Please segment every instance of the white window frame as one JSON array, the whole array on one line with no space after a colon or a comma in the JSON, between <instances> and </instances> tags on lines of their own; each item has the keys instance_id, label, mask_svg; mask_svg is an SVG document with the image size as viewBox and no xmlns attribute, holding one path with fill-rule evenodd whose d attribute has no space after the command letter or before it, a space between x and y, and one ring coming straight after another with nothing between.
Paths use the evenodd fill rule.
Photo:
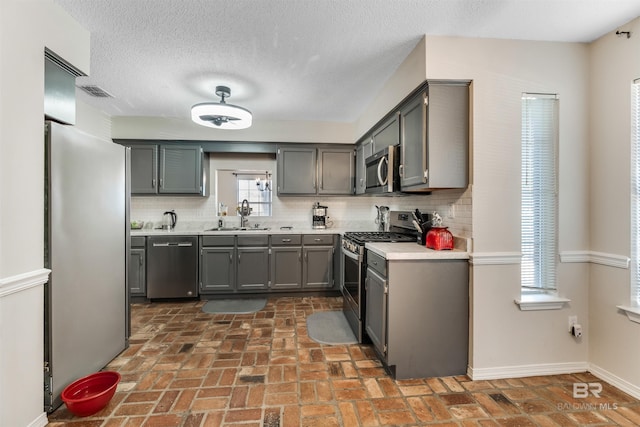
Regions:
<instances>
[{"instance_id":1,"label":"white window frame","mask_svg":"<svg viewBox=\"0 0 640 427\"><path fill-rule=\"evenodd\" d=\"M242 200L247 198L251 211L251 216L255 216L268 217L273 215L273 204L271 176L270 172L248 171L239 171L234 174L236 177L236 181L237 215L240 215L239 210ZM241 185L241 181L248 184L248 191L243 187L247 187L246 185ZM265 186L265 182L269 183Z\"/></svg>"},{"instance_id":2,"label":"white window frame","mask_svg":"<svg viewBox=\"0 0 640 427\"><path fill-rule=\"evenodd\" d=\"M539 294L556 295L556 269L558 261L558 150L559 128L559 102L557 94L522 93L522 122L521 145L522 150L521 199L521 287L523 296Z\"/></svg>"}]
</instances>

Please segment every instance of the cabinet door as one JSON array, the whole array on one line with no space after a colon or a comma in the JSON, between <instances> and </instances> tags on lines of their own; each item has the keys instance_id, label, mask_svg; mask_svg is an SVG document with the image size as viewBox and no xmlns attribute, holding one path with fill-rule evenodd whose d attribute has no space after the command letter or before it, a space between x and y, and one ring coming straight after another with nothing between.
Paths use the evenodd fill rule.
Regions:
<instances>
[{"instance_id":1,"label":"cabinet door","mask_svg":"<svg viewBox=\"0 0 640 427\"><path fill-rule=\"evenodd\" d=\"M367 157L371 156L373 151L372 148L373 145L370 138L366 141L361 144L356 148L355 173L355 194L364 194L366 189L366 165L365 161Z\"/></svg>"},{"instance_id":2,"label":"cabinet door","mask_svg":"<svg viewBox=\"0 0 640 427\"><path fill-rule=\"evenodd\" d=\"M398 114L393 114L393 116L391 117L374 130L372 135L373 153L376 153L389 146L400 145L400 131L399 118Z\"/></svg>"},{"instance_id":3,"label":"cabinet door","mask_svg":"<svg viewBox=\"0 0 640 427\"><path fill-rule=\"evenodd\" d=\"M284 147L278 148L277 161L277 190L278 194L316 194L317 190L316 185L316 166L317 161L315 148L300 147Z\"/></svg>"},{"instance_id":4,"label":"cabinet door","mask_svg":"<svg viewBox=\"0 0 640 427\"><path fill-rule=\"evenodd\" d=\"M201 252L200 269L200 294L204 293L222 291L232 291L235 287L235 273L234 248L202 248Z\"/></svg>"},{"instance_id":5,"label":"cabinet door","mask_svg":"<svg viewBox=\"0 0 640 427\"><path fill-rule=\"evenodd\" d=\"M237 290L262 290L268 288L269 274L269 252L268 248L238 248L237 255Z\"/></svg>"},{"instance_id":6,"label":"cabinet door","mask_svg":"<svg viewBox=\"0 0 640 427\"><path fill-rule=\"evenodd\" d=\"M159 179L159 193L181 193L188 194L192 193L197 194L202 191L202 147L192 147L165 145L160 146Z\"/></svg>"},{"instance_id":7,"label":"cabinet door","mask_svg":"<svg viewBox=\"0 0 640 427\"><path fill-rule=\"evenodd\" d=\"M303 288L330 288L334 286L333 273L333 247L319 246L317 247L305 247L303 250L304 257L303 264Z\"/></svg>"},{"instance_id":8,"label":"cabinet door","mask_svg":"<svg viewBox=\"0 0 640 427\"><path fill-rule=\"evenodd\" d=\"M145 248L134 248L130 250L130 262L128 274L129 276L129 280L130 296L146 296L146 269Z\"/></svg>"},{"instance_id":9,"label":"cabinet door","mask_svg":"<svg viewBox=\"0 0 640 427\"><path fill-rule=\"evenodd\" d=\"M271 253L271 289L299 289L302 285L302 247L282 247L272 248Z\"/></svg>"},{"instance_id":10,"label":"cabinet door","mask_svg":"<svg viewBox=\"0 0 640 427\"><path fill-rule=\"evenodd\" d=\"M365 319L365 329L367 333L378 352L386 360L387 346L387 312L388 308L387 303L387 283L385 279L370 268L368 268L365 284L366 296L366 301L365 308L366 312Z\"/></svg>"},{"instance_id":11,"label":"cabinet door","mask_svg":"<svg viewBox=\"0 0 640 427\"><path fill-rule=\"evenodd\" d=\"M158 150L156 145L137 145L131 146L131 194L155 194L158 190L157 172L158 156Z\"/></svg>"},{"instance_id":12,"label":"cabinet door","mask_svg":"<svg viewBox=\"0 0 640 427\"><path fill-rule=\"evenodd\" d=\"M426 93L422 93L410 100L406 106L402 108L400 115L401 119L401 155L400 180L401 190L408 186L426 183L427 156L426 145Z\"/></svg>"},{"instance_id":13,"label":"cabinet door","mask_svg":"<svg viewBox=\"0 0 640 427\"><path fill-rule=\"evenodd\" d=\"M469 123L469 87L465 84L436 84L428 86L429 96L427 110L427 119L428 123L427 134L427 163L426 168L428 172L427 185L432 188L465 188L468 184Z\"/></svg>"},{"instance_id":14,"label":"cabinet door","mask_svg":"<svg viewBox=\"0 0 640 427\"><path fill-rule=\"evenodd\" d=\"M353 148L346 149L330 148L328 149L318 149L318 167L319 183L318 194L354 194L355 162L355 154Z\"/></svg>"}]
</instances>

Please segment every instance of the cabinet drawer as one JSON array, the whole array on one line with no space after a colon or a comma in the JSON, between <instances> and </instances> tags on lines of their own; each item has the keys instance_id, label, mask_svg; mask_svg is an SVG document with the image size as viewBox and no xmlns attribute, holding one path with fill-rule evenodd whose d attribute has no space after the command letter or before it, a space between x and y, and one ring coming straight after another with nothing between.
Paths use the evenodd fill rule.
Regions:
<instances>
[{"instance_id":1,"label":"cabinet drawer","mask_svg":"<svg viewBox=\"0 0 640 427\"><path fill-rule=\"evenodd\" d=\"M224 236L201 236L202 247L223 246L235 246L235 236L231 235L226 235Z\"/></svg>"},{"instance_id":2,"label":"cabinet drawer","mask_svg":"<svg viewBox=\"0 0 640 427\"><path fill-rule=\"evenodd\" d=\"M303 245L333 245L333 235L327 234L313 234L309 235L303 235Z\"/></svg>"},{"instance_id":3,"label":"cabinet drawer","mask_svg":"<svg viewBox=\"0 0 640 427\"><path fill-rule=\"evenodd\" d=\"M367 249L367 265L374 270L380 274L385 277L387 276L387 268L386 259L375 253Z\"/></svg>"},{"instance_id":4,"label":"cabinet drawer","mask_svg":"<svg viewBox=\"0 0 640 427\"><path fill-rule=\"evenodd\" d=\"M131 247L145 247L145 244L146 240L145 236L132 236L131 239Z\"/></svg>"},{"instance_id":5,"label":"cabinet drawer","mask_svg":"<svg viewBox=\"0 0 640 427\"><path fill-rule=\"evenodd\" d=\"M268 246L268 235L238 235L237 238L238 246L251 246L255 247Z\"/></svg>"},{"instance_id":6,"label":"cabinet drawer","mask_svg":"<svg viewBox=\"0 0 640 427\"><path fill-rule=\"evenodd\" d=\"M297 235L291 234L279 234L275 235L271 235L271 242L272 246L300 246L302 241L302 236L298 234Z\"/></svg>"}]
</instances>

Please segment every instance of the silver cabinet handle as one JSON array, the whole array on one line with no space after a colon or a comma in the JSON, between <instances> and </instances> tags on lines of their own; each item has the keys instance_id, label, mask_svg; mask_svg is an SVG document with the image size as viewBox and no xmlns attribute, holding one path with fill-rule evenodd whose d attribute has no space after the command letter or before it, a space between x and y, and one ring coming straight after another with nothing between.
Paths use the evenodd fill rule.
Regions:
<instances>
[{"instance_id":1,"label":"silver cabinet handle","mask_svg":"<svg viewBox=\"0 0 640 427\"><path fill-rule=\"evenodd\" d=\"M315 238L314 241L316 242L320 242L323 240L320 238Z\"/></svg>"},{"instance_id":2,"label":"silver cabinet handle","mask_svg":"<svg viewBox=\"0 0 640 427\"><path fill-rule=\"evenodd\" d=\"M152 179L152 188L155 188L156 186L156 179L154 179L156 178Z\"/></svg>"},{"instance_id":3,"label":"silver cabinet handle","mask_svg":"<svg viewBox=\"0 0 640 427\"><path fill-rule=\"evenodd\" d=\"M291 239L290 238L286 239L284 239L284 238L280 240L284 243L292 242L291 241Z\"/></svg>"},{"instance_id":4,"label":"silver cabinet handle","mask_svg":"<svg viewBox=\"0 0 640 427\"><path fill-rule=\"evenodd\" d=\"M232 255L233 254L229 253L229 261L231 264L233 260L232 259Z\"/></svg>"},{"instance_id":5,"label":"silver cabinet handle","mask_svg":"<svg viewBox=\"0 0 640 427\"><path fill-rule=\"evenodd\" d=\"M159 185L161 189L163 186L163 180L161 177L159 180Z\"/></svg>"}]
</instances>

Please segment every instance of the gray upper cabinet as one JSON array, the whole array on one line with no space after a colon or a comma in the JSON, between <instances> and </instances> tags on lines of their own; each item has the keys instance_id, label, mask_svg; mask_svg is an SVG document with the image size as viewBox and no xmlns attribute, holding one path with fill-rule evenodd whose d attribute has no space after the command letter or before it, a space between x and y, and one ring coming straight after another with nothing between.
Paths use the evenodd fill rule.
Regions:
<instances>
[{"instance_id":1,"label":"gray upper cabinet","mask_svg":"<svg viewBox=\"0 0 640 427\"><path fill-rule=\"evenodd\" d=\"M373 154L372 143L371 138L367 138L359 143L356 148L355 171L355 194L365 194L366 186L366 167L365 160Z\"/></svg>"},{"instance_id":2,"label":"gray upper cabinet","mask_svg":"<svg viewBox=\"0 0 640 427\"><path fill-rule=\"evenodd\" d=\"M343 148L318 149L318 174L320 182L318 190L318 194L342 194L349 195L354 193L354 183L355 171L354 152L353 148L344 149Z\"/></svg>"},{"instance_id":3,"label":"gray upper cabinet","mask_svg":"<svg viewBox=\"0 0 640 427\"><path fill-rule=\"evenodd\" d=\"M131 190L132 194L156 194L158 191L157 177L158 155L158 147L154 145L143 145L137 146L135 145L131 147Z\"/></svg>"},{"instance_id":4,"label":"gray upper cabinet","mask_svg":"<svg viewBox=\"0 0 640 427\"><path fill-rule=\"evenodd\" d=\"M458 188L466 188L468 184L469 130L469 82L448 81L428 82L426 89L404 104L400 111L400 130L401 152L400 180L402 191L411 192L429 191L433 189Z\"/></svg>"},{"instance_id":5,"label":"gray upper cabinet","mask_svg":"<svg viewBox=\"0 0 640 427\"><path fill-rule=\"evenodd\" d=\"M165 145L161 145L159 155L159 193L176 194L198 194L202 192L202 165L203 151L201 147L190 146L184 147Z\"/></svg>"},{"instance_id":6,"label":"gray upper cabinet","mask_svg":"<svg viewBox=\"0 0 640 427\"><path fill-rule=\"evenodd\" d=\"M207 195L208 189L206 188L208 169L208 163L201 147L195 146L141 144L139 145L131 145L131 186L133 195Z\"/></svg>"},{"instance_id":7,"label":"gray upper cabinet","mask_svg":"<svg viewBox=\"0 0 640 427\"><path fill-rule=\"evenodd\" d=\"M278 194L302 195L307 194L316 194L317 190L317 177L316 173L317 157L317 151L315 147L280 147L277 152L277 190Z\"/></svg>"},{"instance_id":8,"label":"gray upper cabinet","mask_svg":"<svg viewBox=\"0 0 640 427\"><path fill-rule=\"evenodd\" d=\"M278 195L315 195L320 194L327 195L354 194L354 179L355 175L354 148L320 148L305 146L280 146L277 151L277 187Z\"/></svg>"},{"instance_id":9,"label":"gray upper cabinet","mask_svg":"<svg viewBox=\"0 0 640 427\"><path fill-rule=\"evenodd\" d=\"M372 148L374 154L389 146L395 146L400 144L400 129L399 114L395 112L393 115L373 130L371 139L373 144Z\"/></svg>"}]
</instances>

